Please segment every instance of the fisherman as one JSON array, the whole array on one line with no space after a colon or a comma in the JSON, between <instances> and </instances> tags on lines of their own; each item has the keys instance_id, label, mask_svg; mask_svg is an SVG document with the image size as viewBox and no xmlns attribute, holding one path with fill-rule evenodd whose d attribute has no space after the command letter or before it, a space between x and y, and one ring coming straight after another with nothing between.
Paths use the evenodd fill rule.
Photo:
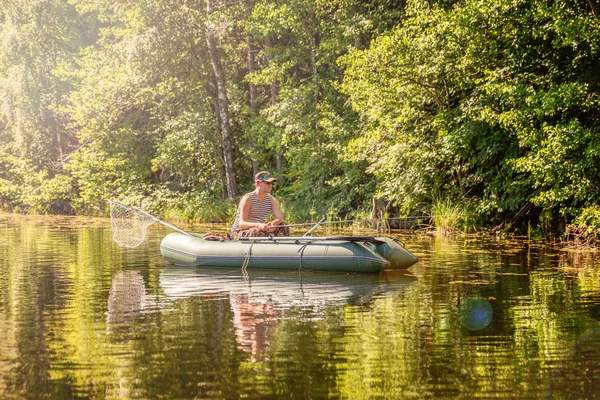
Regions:
<instances>
[{"instance_id":1,"label":"fisherman","mask_svg":"<svg viewBox=\"0 0 600 400\"><path fill-rule=\"evenodd\" d=\"M232 238L266 236L270 234L274 236L289 236L289 227L285 226L281 227L276 226L284 224L284 219L280 209L278 201L270 194L273 184L275 180L268 171L260 171L255 176L255 190L245 195L241 198L231 232ZM274 219L266 223L267 218L271 213L274 217Z\"/></svg>"}]
</instances>

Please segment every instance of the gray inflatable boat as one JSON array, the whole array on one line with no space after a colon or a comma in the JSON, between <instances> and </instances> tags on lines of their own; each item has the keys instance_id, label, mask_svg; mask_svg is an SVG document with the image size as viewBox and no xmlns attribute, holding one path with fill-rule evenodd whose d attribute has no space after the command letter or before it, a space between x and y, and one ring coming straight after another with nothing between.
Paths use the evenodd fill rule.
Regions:
<instances>
[{"instance_id":1,"label":"gray inflatable boat","mask_svg":"<svg viewBox=\"0 0 600 400\"><path fill-rule=\"evenodd\" d=\"M407 269L418 261L417 257L408 251L401 242L385 237L355 236L307 237L254 237L228 241L207 241L196 235L190 236L175 232L166 236L162 241L160 247L163 257L174 264L182 266L217 267L252 269L298 270L338 272L377 273L385 269Z\"/></svg>"}]
</instances>

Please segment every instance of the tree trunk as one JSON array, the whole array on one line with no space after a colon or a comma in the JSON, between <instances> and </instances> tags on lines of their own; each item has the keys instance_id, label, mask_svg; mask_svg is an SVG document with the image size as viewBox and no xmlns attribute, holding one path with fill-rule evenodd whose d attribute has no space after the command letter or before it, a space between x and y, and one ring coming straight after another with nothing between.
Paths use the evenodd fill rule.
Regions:
<instances>
[{"instance_id":1,"label":"tree trunk","mask_svg":"<svg viewBox=\"0 0 600 400\"><path fill-rule=\"evenodd\" d=\"M54 111L53 122L53 128L55 132L56 144L59 153L58 157L59 157L56 169L61 172L63 171L64 164L66 160L65 154L63 150L63 146L61 134L61 130L59 126L59 122L58 117Z\"/></svg>"},{"instance_id":2,"label":"tree trunk","mask_svg":"<svg viewBox=\"0 0 600 400\"><path fill-rule=\"evenodd\" d=\"M282 172L283 160L283 151L282 147L277 149L276 160L277 177L279 185L283 185L285 182ZM278 91L278 87L277 82L271 82L271 105L275 104L277 100ZM265 38L265 46L267 49L267 60L269 63L273 60L273 56L269 50L272 46L272 42L270 37Z\"/></svg>"},{"instance_id":3,"label":"tree trunk","mask_svg":"<svg viewBox=\"0 0 600 400\"><path fill-rule=\"evenodd\" d=\"M221 183L221 190L222 198L224 199L228 198L227 179L225 169L225 163L223 155L223 146L220 144L216 144L214 147L214 151L221 163L218 167L219 177ZM216 113L218 114L218 100L216 96L214 96L213 101L213 106ZM222 137L220 123L216 128L217 131L215 137Z\"/></svg>"},{"instance_id":4,"label":"tree trunk","mask_svg":"<svg viewBox=\"0 0 600 400\"><path fill-rule=\"evenodd\" d=\"M598 15L598 7L597 0L588 0L588 3L590 7L592 13L596 18Z\"/></svg>"},{"instance_id":5,"label":"tree trunk","mask_svg":"<svg viewBox=\"0 0 600 400\"><path fill-rule=\"evenodd\" d=\"M271 105L275 104L276 102L277 97L278 93L278 87L276 82L272 82L271 85ZM274 58L270 51L270 49L272 46L272 42L270 37L265 38L265 46L267 49L267 60L269 64L273 59Z\"/></svg>"},{"instance_id":6,"label":"tree trunk","mask_svg":"<svg viewBox=\"0 0 600 400\"><path fill-rule=\"evenodd\" d=\"M249 83L249 98L250 114L251 120L257 116L257 90L255 84ZM247 55L248 73L252 74L255 70L253 39L251 36L247 36L247 42L248 50ZM253 154L251 158L252 162L253 176L254 176L258 173L259 163L256 157L256 154ZM253 136L251 139L251 147L253 152L257 152L256 140Z\"/></svg>"},{"instance_id":7,"label":"tree trunk","mask_svg":"<svg viewBox=\"0 0 600 400\"><path fill-rule=\"evenodd\" d=\"M209 22L207 24L206 39L209 52L209 56L214 73L217 89L217 114L220 122L222 141L224 167L225 171L226 179L227 197L232 201L236 194L236 182L233 162L232 139L228 113L228 104L225 77L218 53L214 32L214 28L210 26L210 17L213 11L213 0L207 0L207 14Z\"/></svg>"},{"instance_id":8,"label":"tree trunk","mask_svg":"<svg viewBox=\"0 0 600 400\"><path fill-rule=\"evenodd\" d=\"M314 125L316 136L317 146L320 151L320 137L319 130L320 132L319 115L319 108L320 92L318 78L317 57L317 53L318 47L320 43L320 38L317 32L314 34L311 52L311 59L313 79L314 100L314 104L315 116Z\"/></svg>"}]
</instances>

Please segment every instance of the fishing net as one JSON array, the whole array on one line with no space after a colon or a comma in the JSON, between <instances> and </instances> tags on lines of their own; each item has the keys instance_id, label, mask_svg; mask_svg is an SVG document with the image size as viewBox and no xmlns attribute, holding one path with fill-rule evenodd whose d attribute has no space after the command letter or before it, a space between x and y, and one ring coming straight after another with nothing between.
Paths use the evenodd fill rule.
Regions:
<instances>
[{"instance_id":1,"label":"fishing net","mask_svg":"<svg viewBox=\"0 0 600 400\"><path fill-rule=\"evenodd\" d=\"M147 232L147 228L156 221L152 216L139 210L114 201L109 200L110 208L110 212L111 226L113 234L113 239L119 246L133 248L139 246L145 239Z\"/></svg>"}]
</instances>

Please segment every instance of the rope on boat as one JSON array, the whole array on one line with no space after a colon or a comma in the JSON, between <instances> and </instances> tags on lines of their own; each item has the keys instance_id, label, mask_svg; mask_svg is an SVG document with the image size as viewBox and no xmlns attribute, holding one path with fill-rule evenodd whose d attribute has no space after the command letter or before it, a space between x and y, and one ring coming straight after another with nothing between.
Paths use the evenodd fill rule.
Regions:
<instances>
[{"instance_id":1,"label":"rope on boat","mask_svg":"<svg viewBox=\"0 0 600 400\"><path fill-rule=\"evenodd\" d=\"M303 254L305 249L308 245L312 243L312 241L308 241L296 252L300 252L300 262L299 271L303 271L303 264L302 266ZM299 243L298 239L295 243Z\"/></svg>"},{"instance_id":2,"label":"rope on boat","mask_svg":"<svg viewBox=\"0 0 600 400\"><path fill-rule=\"evenodd\" d=\"M253 245L257 242L253 240L250 246L241 269L243 273L243 274L247 275L247 267L249 263L250 258Z\"/></svg>"},{"instance_id":3,"label":"rope on boat","mask_svg":"<svg viewBox=\"0 0 600 400\"><path fill-rule=\"evenodd\" d=\"M406 246L404 242L398 238L393 238L392 240L397 243L401 245L402 247L406 248Z\"/></svg>"}]
</instances>

